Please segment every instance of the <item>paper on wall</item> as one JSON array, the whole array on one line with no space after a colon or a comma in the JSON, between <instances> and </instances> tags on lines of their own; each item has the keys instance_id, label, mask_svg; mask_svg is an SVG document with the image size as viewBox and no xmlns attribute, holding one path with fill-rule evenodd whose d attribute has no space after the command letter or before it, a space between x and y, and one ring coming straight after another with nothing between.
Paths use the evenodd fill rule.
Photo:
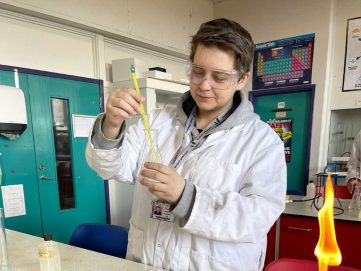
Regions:
<instances>
[{"instance_id":1,"label":"paper on wall","mask_svg":"<svg viewBox=\"0 0 361 271\"><path fill-rule=\"evenodd\" d=\"M73 130L74 138L83 137L88 137L96 118L96 116L80 115L74 115L73 113L72 118L73 126Z\"/></svg>"},{"instance_id":2,"label":"paper on wall","mask_svg":"<svg viewBox=\"0 0 361 271\"><path fill-rule=\"evenodd\" d=\"M17 216L26 215L26 212L24 194L23 186L24 185L21 184L17 185L12 185L2 186L1 189L2 194L5 217L12 217Z\"/></svg>"}]
</instances>

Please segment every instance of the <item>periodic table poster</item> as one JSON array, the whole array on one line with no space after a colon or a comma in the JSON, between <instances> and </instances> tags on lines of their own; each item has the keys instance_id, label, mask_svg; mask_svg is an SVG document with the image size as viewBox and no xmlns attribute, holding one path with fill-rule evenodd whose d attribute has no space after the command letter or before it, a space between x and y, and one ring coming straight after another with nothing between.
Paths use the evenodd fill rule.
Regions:
<instances>
[{"instance_id":1,"label":"periodic table poster","mask_svg":"<svg viewBox=\"0 0 361 271\"><path fill-rule=\"evenodd\" d=\"M305 35L266 42L255 45L255 49L253 65L253 90L307 84L311 84L312 66L315 33Z\"/></svg>"}]
</instances>

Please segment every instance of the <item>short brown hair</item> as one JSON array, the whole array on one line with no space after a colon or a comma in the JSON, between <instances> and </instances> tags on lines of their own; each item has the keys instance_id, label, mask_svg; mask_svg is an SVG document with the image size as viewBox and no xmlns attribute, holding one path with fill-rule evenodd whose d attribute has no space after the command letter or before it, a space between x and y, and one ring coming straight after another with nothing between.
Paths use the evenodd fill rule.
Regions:
<instances>
[{"instance_id":1,"label":"short brown hair","mask_svg":"<svg viewBox=\"0 0 361 271\"><path fill-rule=\"evenodd\" d=\"M195 53L198 45L201 44L207 47L215 47L221 50L232 52L235 57L235 66L234 68L240 72L240 77L243 77L244 74L250 71L251 64L252 64L254 48L254 43L249 32L236 22L224 18L220 18L203 23L197 32L192 38L190 44L191 44L190 61L194 60Z\"/></svg>"}]
</instances>

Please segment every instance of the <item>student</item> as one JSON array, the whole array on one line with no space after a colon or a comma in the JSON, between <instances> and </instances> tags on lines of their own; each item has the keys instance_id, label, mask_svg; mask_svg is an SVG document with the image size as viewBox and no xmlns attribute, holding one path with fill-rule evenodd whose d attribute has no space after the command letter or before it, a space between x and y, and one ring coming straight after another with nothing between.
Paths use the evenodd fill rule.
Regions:
<instances>
[{"instance_id":1,"label":"student","mask_svg":"<svg viewBox=\"0 0 361 271\"><path fill-rule=\"evenodd\" d=\"M360 176L361 158L361 130L360 130L353 142L353 147L352 147L350 159L347 165L348 170L347 171L347 186L350 193L352 193L354 189L355 186L361 182Z\"/></svg>"},{"instance_id":2,"label":"student","mask_svg":"<svg viewBox=\"0 0 361 271\"><path fill-rule=\"evenodd\" d=\"M285 208L286 178L286 168L283 145L277 134L254 113L252 105L241 91L250 77L250 68L253 57L254 44L249 33L237 23L226 19L217 19L202 24L192 39L187 72L190 82L190 91L183 95L177 106L169 106L151 112L148 117L151 129L156 129L163 163L139 162L142 145L146 138L142 121L125 131L124 121L139 112L139 103L145 99L130 88L118 89L110 93L105 114L99 116L94 126L86 152L89 165L105 179L130 180L136 184L131 215L127 259L170 270L262 270L266 251L267 233ZM151 211L155 201L163 207L162 216L154 216Z\"/></svg>"}]
</instances>

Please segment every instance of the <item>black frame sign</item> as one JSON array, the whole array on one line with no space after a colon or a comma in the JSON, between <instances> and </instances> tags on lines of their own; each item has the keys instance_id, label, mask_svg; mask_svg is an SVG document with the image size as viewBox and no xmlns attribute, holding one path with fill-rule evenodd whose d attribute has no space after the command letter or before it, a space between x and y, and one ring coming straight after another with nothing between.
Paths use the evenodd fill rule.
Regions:
<instances>
[{"instance_id":1,"label":"black frame sign","mask_svg":"<svg viewBox=\"0 0 361 271\"><path fill-rule=\"evenodd\" d=\"M361 17L357 17L359 18L354 18L348 19L347 24L347 30L345 56L344 67L343 82L343 86L342 91L346 91L361 90Z\"/></svg>"}]
</instances>

